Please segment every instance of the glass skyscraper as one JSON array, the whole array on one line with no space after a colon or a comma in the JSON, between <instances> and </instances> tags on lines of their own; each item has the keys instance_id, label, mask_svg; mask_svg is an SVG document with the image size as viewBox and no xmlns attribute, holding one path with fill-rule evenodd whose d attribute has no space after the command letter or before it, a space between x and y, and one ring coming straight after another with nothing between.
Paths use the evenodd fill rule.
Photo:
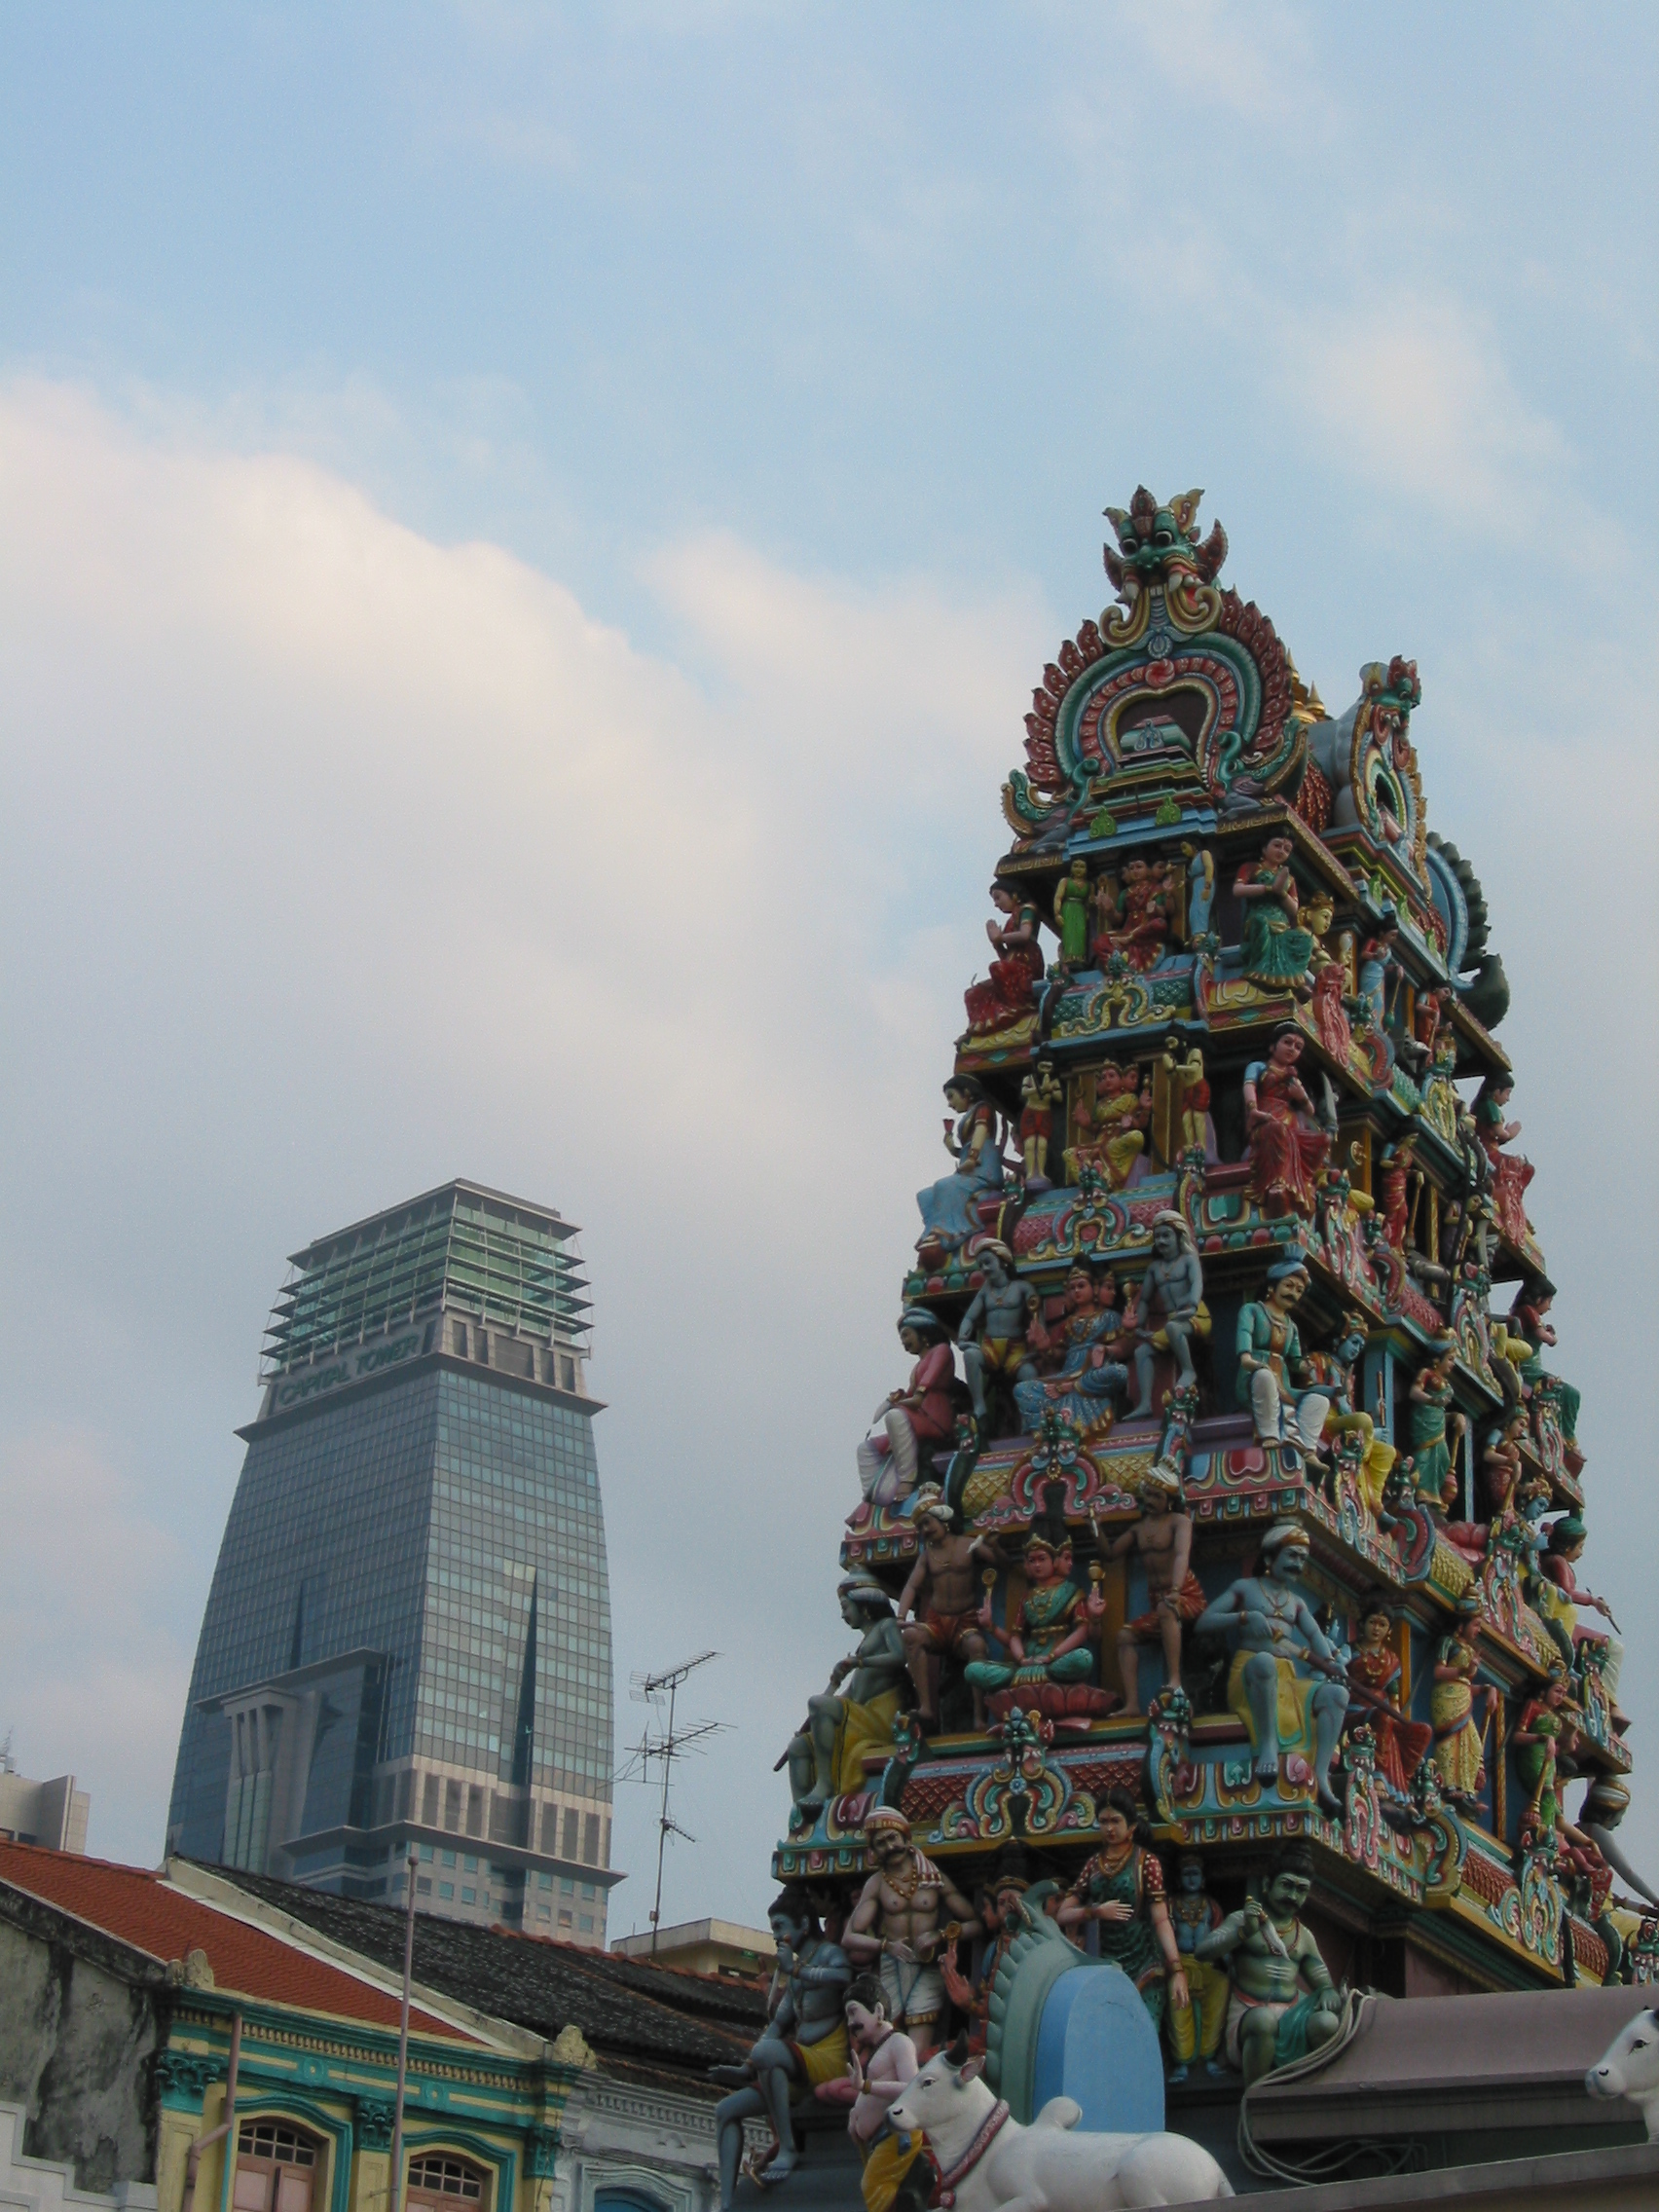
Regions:
<instances>
[{"instance_id":1,"label":"glass skyscraper","mask_svg":"<svg viewBox=\"0 0 1659 2212\"><path fill-rule=\"evenodd\" d=\"M589 1312L573 1227L552 1211L459 1181L315 1242L295 1256L267 1330L260 1415L240 1433L247 1446L203 1623L172 1788L169 1850L357 1897L401 1900L408 1848L418 1847L420 1908L603 1945L609 1859L612 1695L606 1539L584 1371Z\"/></svg>"}]
</instances>

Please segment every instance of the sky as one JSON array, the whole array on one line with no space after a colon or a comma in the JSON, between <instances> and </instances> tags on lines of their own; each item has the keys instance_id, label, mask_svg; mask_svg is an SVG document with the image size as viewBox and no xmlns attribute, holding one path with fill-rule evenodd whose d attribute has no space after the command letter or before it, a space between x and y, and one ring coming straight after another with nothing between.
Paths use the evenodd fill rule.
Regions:
<instances>
[{"instance_id":1,"label":"sky","mask_svg":"<svg viewBox=\"0 0 1659 2212\"><path fill-rule=\"evenodd\" d=\"M1428 820L1475 862L1516 995L1505 1028L1567 1375L1582 1385L1592 1537L1582 1571L1625 1625L1639 1795L1625 1832L1659 1883L1659 1695L1651 1452L1654 1025L1656 137L1659 18L1645 7L777 6L10 9L0 119L0 1714L23 1772L80 1777L100 1855L156 1860L196 1632L252 1412L259 1335L290 1250L456 1173L557 1204L585 1229L614 1614L619 1764L643 1718L628 1677L714 1645L688 1707L730 1726L683 1770L664 1918L759 1916L787 1795L771 1765L846 1641L832 1594L858 1439L903 1366L893 1333L918 1188L942 1171L940 1096L1005 833L998 797L1042 664L1104 601L1101 507L1199 485L1233 541L1225 578L1263 607L1334 712L1370 659L1415 656ZM631 1783L617 1793L615 1932L648 1912L653 1804Z\"/></svg>"}]
</instances>

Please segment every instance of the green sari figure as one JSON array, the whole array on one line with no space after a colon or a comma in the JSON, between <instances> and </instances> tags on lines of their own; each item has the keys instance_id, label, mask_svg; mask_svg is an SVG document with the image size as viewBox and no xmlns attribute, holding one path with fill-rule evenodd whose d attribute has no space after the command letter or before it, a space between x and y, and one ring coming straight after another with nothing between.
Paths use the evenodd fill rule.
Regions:
<instances>
[{"instance_id":1,"label":"green sari figure","mask_svg":"<svg viewBox=\"0 0 1659 2212\"><path fill-rule=\"evenodd\" d=\"M1056 886L1053 903L1053 919L1060 940L1060 960L1070 970L1088 965L1090 915L1092 896L1088 882L1087 863L1081 860L1072 862L1068 874Z\"/></svg>"},{"instance_id":2,"label":"green sari figure","mask_svg":"<svg viewBox=\"0 0 1659 2212\"><path fill-rule=\"evenodd\" d=\"M1158 1856L1139 1839L1149 1832L1140 1825L1134 1801L1125 1791L1112 1790L1099 1813L1104 1846L1086 1862L1057 1915L1061 1929L1079 1943L1089 1922L1097 1929L1100 1958L1120 1966L1135 1985L1156 2028L1161 2028L1167 2001L1183 2010L1191 2005L1185 1971L1168 1908L1162 1867Z\"/></svg>"},{"instance_id":3,"label":"green sari figure","mask_svg":"<svg viewBox=\"0 0 1659 2212\"><path fill-rule=\"evenodd\" d=\"M1571 1733L1572 1721L1566 1709L1569 1687L1564 1669L1553 1665L1544 1696L1528 1701L1509 1739L1515 1751L1517 1777L1530 1795L1520 1833L1523 1846L1552 1844L1560 1812L1557 1783L1558 1741Z\"/></svg>"},{"instance_id":4,"label":"green sari figure","mask_svg":"<svg viewBox=\"0 0 1659 2212\"><path fill-rule=\"evenodd\" d=\"M1303 982L1314 954L1315 940L1311 934L1299 926L1299 890L1289 865L1294 848L1290 838L1282 835L1269 839L1259 864L1239 869L1234 883L1235 895L1243 903L1242 968L1245 978L1271 990L1283 990Z\"/></svg>"},{"instance_id":5,"label":"green sari figure","mask_svg":"<svg viewBox=\"0 0 1659 2212\"><path fill-rule=\"evenodd\" d=\"M1419 1500L1434 1510L1455 1502L1447 1493L1450 1486L1455 1494L1456 1483L1453 1444L1462 1431L1463 1416L1452 1410L1451 1372L1458 1351L1455 1343L1437 1346L1434 1356L1413 1381L1410 1389L1410 1427L1416 1490Z\"/></svg>"}]
</instances>

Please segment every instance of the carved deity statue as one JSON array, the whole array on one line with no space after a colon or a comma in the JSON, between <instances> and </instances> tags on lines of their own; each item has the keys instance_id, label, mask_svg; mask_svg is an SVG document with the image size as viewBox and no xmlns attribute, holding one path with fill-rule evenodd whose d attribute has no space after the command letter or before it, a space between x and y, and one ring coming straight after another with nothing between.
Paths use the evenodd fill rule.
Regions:
<instances>
[{"instance_id":1,"label":"carved deity statue","mask_svg":"<svg viewBox=\"0 0 1659 2212\"><path fill-rule=\"evenodd\" d=\"M1434 1735L1430 1724L1412 1721L1401 1710L1399 1688L1403 1668L1393 1644L1394 1619L1387 1605L1377 1604L1364 1608L1358 1623L1359 1642L1346 1664L1350 1721L1363 1720L1374 1733L1376 1769L1399 1797L1409 1798L1414 1777L1427 1754Z\"/></svg>"},{"instance_id":2,"label":"carved deity statue","mask_svg":"<svg viewBox=\"0 0 1659 2212\"><path fill-rule=\"evenodd\" d=\"M1430 1358L1410 1384L1410 1437L1418 1497L1433 1512L1442 1511L1456 1502L1457 1486L1453 1451L1464 1425L1464 1416L1453 1407L1452 1372L1459 1349L1455 1339L1444 1339L1434 1346Z\"/></svg>"},{"instance_id":3,"label":"carved deity statue","mask_svg":"<svg viewBox=\"0 0 1659 2212\"><path fill-rule=\"evenodd\" d=\"M1330 1786L1329 1773L1349 1698L1341 1659L1318 1626L1299 1584L1309 1564L1309 1540L1296 1523L1277 1523L1261 1542L1262 1573L1237 1579L1198 1620L1198 1633L1223 1635L1234 1654L1228 1679L1227 1702L1248 1728L1258 1777L1265 1782L1277 1781L1282 1752L1300 1751L1312 1771L1319 1803L1338 1817L1343 1809Z\"/></svg>"},{"instance_id":4,"label":"carved deity statue","mask_svg":"<svg viewBox=\"0 0 1659 2212\"><path fill-rule=\"evenodd\" d=\"M910 1824L898 1809L883 1807L870 1814L864 1830L867 1853L875 1863L844 1931L843 1946L851 1960L877 1973L892 2021L910 2035L921 2059L937 2046L946 1990L938 1957L955 1938L960 1924L974 1919L974 1906L946 1875L912 1843ZM949 1927L940 1920L946 1909L958 1925Z\"/></svg>"},{"instance_id":5,"label":"carved deity statue","mask_svg":"<svg viewBox=\"0 0 1659 2212\"><path fill-rule=\"evenodd\" d=\"M1316 1444L1327 1407L1307 1405L1308 1429L1302 1427L1302 1414L1292 1412L1298 1383L1307 1381L1308 1372L1293 1313L1309 1285L1309 1275L1300 1253L1293 1252L1268 1270L1268 1289L1263 1300L1247 1302L1240 1308L1235 1336L1237 1362L1235 1388L1239 1404L1249 1406L1258 1442L1287 1448L1290 1460L1297 1462L1302 1443Z\"/></svg>"},{"instance_id":6,"label":"carved deity statue","mask_svg":"<svg viewBox=\"0 0 1659 2212\"><path fill-rule=\"evenodd\" d=\"M985 1392L986 1377L995 1377L1010 1388L1026 1362L1026 1333L1028 1320L1037 1304L1035 1293L1014 1274L1012 1251L1003 1243L987 1240L976 1256L983 1279L961 1319L958 1332L974 1412L983 1430L988 1412Z\"/></svg>"},{"instance_id":7,"label":"carved deity statue","mask_svg":"<svg viewBox=\"0 0 1659 2212\"><path fill-rule=\"evenodd\" d=\"M955 1076L944 1085L945 1101L951 1110L944 1123L944 1143L955 1163L951 1173L916 1195L923 1227L917 1249L936 1247L942 1251L952 1251L982 1229L977 1210L980 1199L1003 1186L1002 1120L976 1078Z\"/></svg>"},{"instance_id":8,"label":"carved deity statue","mask_svg":"<svg viewBox=\"0 0 1659 2212\"><path fill-rule=\"evenodd\" d=\"M1177 1862L1175 1890L1167 1903L1188 1988L1189 2002L1185 2007L1172 2002L1164 2022L1174 2061L1167 2078L1172 2085L1186 2082L1194 2057L1202 2055L1208 2075L1224 2078L1227 2069L1220 2055L1233 1985L1221 1965L1197 1957L1198 1944L1221 1926L1225 1917L1218 1902L1207 1892L1202 1857L1195 1852L1183 1852Z\"/></svg>"},{"instance_id":9,"label":"carved deity statue","mask_svg":"<svg viewBox=\"0 0 1659 2212\"><path fill-rule=\"evenodd\" d=\"M1055 889L1052 911L1055 928L1060 938L1060 962L1069 973L1084 968L1088 961L1089 918L1094 897L1088 881L1088 863L1080 859L1072 862Z\"/></svg>"},{"instance_id":10,"label":"carved deity statue","mask_svg":"<svg viewBox=\"0 0 1659 2212\"><path fill-rule=\"evenodd\" d=\"M1107 1062L1095 1073L1090 1098L1079 1100L1074 1110L1074 1140L1063 1155L1068 1173L1075 1182L1083 1165L1095 1166L1104 1176L1110 1191L1122 1188L1146 1146L1146 1128L1151 1117L1152 1100L1150 1090L1143 1091L1138 1068Z\"/></svg>"},{"instance_id":11,"label":"carved deity statue","mask_svg":"<svg viewBox=\"0 0 1659 2212\"><path fill-rule=\"evenodd\" d=\"M806 1825L831 1797L865 1788L864 1752L890 1747L902 1690L907 1679L906 1653L890 1599L873 1577L860 1573L844 1578L837 1591L843 1621L862 1634L856 1651L834 1664L827 1690L808 1699L808 1718L790 1744L780 1764L788 1764L795 1825Z\"/></svg>"},{"instance_id":12,"label":"carved deity statue","mask_svg":"<svg viewBox=\"0 0 1659 2212\"><path fill-rule=\"evenodd\" d=\"M942 1325L927 1308L906 1308L898 1324L903 1348L915 1361L907 1385L889 1394L871 1418L882 1433L866 1437L856 1453L862 1493L874 1504L892 1504L907 1496L917 1485L923 1452L953 1441L958 1393L952 1353Z\"/></svg>"},{"instance_id":13,"label":"carved deity statue","mask_svg":"<svg viewBox=\"0 0 1659 2212\"><path fill-rule=\"evenodd\" d=\"M840 2078L849 2063L849 2044L843 2013L843 1994L853 1974L844 1951L825 1937L803 1893L791 1886L775 1899L767 1916L777 1948L771 2011L767 2026L741 2065L711 2067L711 2078L735 2089L715 2108L722 2212L732 2212L747 2120L764 2117L771 2123L777 2147L765 2168L768 2183L784 2179L797 2160L790 2115L793 2094Z\"/></svg>"},{"instance_id":14,"label":"carved deity statue","mask_svg":"<svg viewBox=\"0 0 1659 2212\"><path fill-rule=\"evenodd\" d=\"M1021 1370L1013 1393L1024 1432L1035 1433L1045 1416L1053 1412L1069 1419L1082 1438L1110 1417L1127 1382L1127 1369L1117 1355L1124 1322L1116 1308L1116 1277L1108 1271L1098 1281L1080 1264L1069 1270L1064 1286L1065 1314L1057 1324L1035 1315L1027 1332L1028 1365Z\"/></svg>"},{"instance_id":15,"label":"carved deity statue","mask_svg":"<svg viewBox=\"0 0 1659 2212\"><path fill-rule=\"evenodd\" d=\"M1261 1899L1253 1898L1196 1944L1196 1956L1204 1961L1229 1960L1233 1983L1224 2043L1229 2061L1242 2070L1247 2086L1276 2067L1289 2064L1329 2042L1341 2023L1342 2000L1312 1936L1299 1918L1312 1888L1312 1856L1306 1843L1292 1842L1281 1849Z\"/></svg>"},{"instance_id":16,"label":"carved deity statue","mask_svg":"<svg viewBox=\"0 0 1659 2212\"><path fill-rule=\"evenodd\" d=\"M1310 1218L1317 1203L1317 1177L1329 1160L1331 1134L1315 1124L1311 1101L1297 1073L1304 1050L1304 1036L1296 1025L1284 1024L1274 1031L1268 1059L1246 1067L1243 1088L1252 1186L1264 1213L1274 1217L1290 1211Z\"/></svg>"},{"instance_id":17,"label":"carved deity statue","mask_svg":"<svg viewBox=\"0 0 1659 2212\"><path fill-rule=\"evenodd\" d=\"M1146 1567L1149 1609L1124 1625L1116 1641L1126 1714L1140 1714L1139 1656L1143 1644L1161 1645L1165 1688L1180 1687L1184 1625L1198 1619L1205 1609L1206 1597L1191 1566L1193 1528L1185 1503L1179 1469L1161 1461L1146 1471L1135 1490L1143 1514L1129 1529L1102 1544L1103 1557L1112 1561L1135 1551Z\"/></svg>"},{"instance_id":18,"label":"carved deity statue","mask_svg":"<svg viewBox=\"0 0 1659 2212\"><path fill-rule=\"evenodd\" d=\"M1245 907L1242 945L1242 966L1245 978L1272 992L1302 987L1316 946L1312 934L1300 926L1300 893L1291 863L1295 848L1289 835L1275 835L1268 840L1259 863L1239 868L1233 889Z\"/></svg>"},{"instance_id":19,"label":"carved deity statue","mask_svg":"<svg viewBox=\"0 0 1659 2212\"><path fill-rule=\"evenodd\" d=\"M937 1486L924 1486L912 1503L911 1516L919 1540L919 1556L899 1601L899 1619L911 1677L918 1695L917 1718L925 1730L939 1726L940 1671L945 1657L965 1662L984 1658L989 1648L978 1619L976 1581L978 1565L998 1558L995 1537L971 1537L955 1530L956 1514ZM982 1693L975 1692L975 1725L983 1727Z\"/></svg>"},{"instance_id":20,"label":"carved deity statue","mask_svg":"<svg viewBox=\"0 0 1659 2212\"><path fill-rule=\"evenodd\" d=\"M1023 1161L1026 1192L1035 1194L1051 1187L1047 1171L1053 1132L1054 1109L1064 1101L1064 1087L1056 1075L1052 1061L1044 1059L1022 1078L1020 1089L1022 1104L1017 1125L1017 1136Z\"/></svg>"},{"instance_id":21,"label":"carved deity statue","mask_svg":"<svg viewBox=\"0 0 1659 2212\"><path fill-rule=\"evenodd\" d=\"M1125 1316L1125 1328L1133 1328L1137 1339L1134 1361L1138 1399L1126 1418L1133 1420L1151 1415L1155 1352L1167 1349L1175 1355L1177 1383L1187 1385L1197 1382L1191 1346L1193 1336L1207 1337L1210 1317L1203 1302L1203 1274L1188 1223L1180 1213L1167 1209L1156 1215L1153 1226L1153 1256L1134 1294L1133 1308Z\"/></svg>"},{"instance_id":22,"label":"carved deity statue","mask_svg":"<svg viewBox=\"0 0 1659 2212\"><path fill-rule=\"evenodd\" d=\"M846 1987L843 2004L849 2046L848 2071L841 2079L816 2086L818 2101L848 2107L848 2131L863 2159L861 2186L867 2212L888 2212L907 2172L924 2152L924 2138L896 2136L889 2122L890 2108L918 2071L918 2054L912 2039L888 2019L886 1997L878 1977L863 1972Z\"/></svg>"},{"instance_id":23,"label":"carved deity statue","mask_svg":"<svg viewBox=\"0 0 1659 2212\"><path fill-rule=\"evenodd\" d=\"M1178 2009L1190 2007L1191 1997L1183 1959L1169 1915L1161 1861L1151 1846L1151 1832L1140 1818L1134 1798L1125 1790L1109 1790L1098 1814L1102 1847L1086 1862L1058 1912L1060 1928L1077 1941L1090 1925L1096 1930L1100 1956L1122 1968L1135 1984L1156 2027L1161 2025L1166 2001Z\"/></svg>"},{"instance_id":24,"label":"carved deity statue","mask_svg":"<svg viewBox=\"0 0 1659 2212\"><path fill-rule=\"evenodd\" d=\"M992 884L990 897L999 913L986 923L986 933L995 953L986 980L971 984L964 997L970 1032L982 1035L1004 1028L1034 1011L1037 984L1043 979L1045 961L1040 942L1037 909L1006 884Z\"/></svg>"},{"instance_id":25,"label":"carved deity statue","mask_svg":"<svg viewBox=\"0 0 1659 2212\"><path fill-rule=\"evenodd\" d=\"M1484 1733L1498 1697L1494 1688L1474 1681L1479 1660L1475 1644L1484 1615L1480 1598L1471 1591L1459 1600L1454 1632L1440 1641L1433 1672L1430 1712L1434 1735L1432 1755L1443 1792L1454 1805L1472 1808L1486 1780Z\"/></svg>"},{"instance_id":26,"label":"carved deity statue","mask_svg":"<svg viewBox=\"0 0 1659 2212\"><path fill-rule=\"evenodd\" d=\"M988 1589L978 1616L980 1630L1007 1651L1007 1660L975 1660L964 1669L968 1681L977 1691L1091 1683L1095 1674L1095 1658L1088 1641L1104 1612L1104 1600L1096 1588L1087 1597L1070 1578L1073 1556L1065 1522L1054 1501L1061 1494L1056 1485L1044 1514L1033 1518L1023 1550L1022 1565L1027 1588L1013 1623L1006 1628L995 1623Z\"/></svg>"}]
</instances>

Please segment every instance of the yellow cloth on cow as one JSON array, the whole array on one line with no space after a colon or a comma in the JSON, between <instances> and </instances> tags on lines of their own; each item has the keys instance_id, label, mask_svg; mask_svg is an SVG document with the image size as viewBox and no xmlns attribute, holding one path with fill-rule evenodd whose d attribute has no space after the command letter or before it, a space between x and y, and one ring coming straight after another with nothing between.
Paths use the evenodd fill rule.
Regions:
<instances>
[{"instance_id":1,"label":"yellow cloth on cow","mask_svg":"<svg viewBox=\"0 0 1659 2212\"><path fill-rule=\"evenodd\" d=\"M1277 1675L1277 1718L1278 1748L1285 1751L1299 1751L1310 1755L1313 1749L1313 1732L1309 1709L1318 1681L1298 1676L1292 1660L1274 1658ZM1253 1751L1261 1751L1255 1721L1243 1684L1243 1673L1249 1659L1265 1655L1241 1649L1235 1654L1227 1682L1227 1702L1230 1710L1245 1723Z\"/></svg>"},{"instance_id":2,"label":"yellow cloth on cow","mask_svg":"<svg viewBox=\"0 0 1659 2212\"><path fill-rule=\"evenodd\" d=\"M903 2138L885 2132L870 2150L861 2176L861 2187L866 2212L889 2212L905 2175L925 2149L925 2136L919 2131Z\"/></svg>"},{"instance_id":3,"label":"yellow cloth on cow","mask_svg":"<svg viewBox=\"0 0 1659 2212\"><path fill-rule=\"evenodd\" d=\"M820 2040L811 2044L793 2042L790 2046L799 2060L806 2085L814 2090L821 2083L839 2079L846 2075L850 2056L847 2030L844 2021L839 2021Z\"/></svg>"},{"instance_id":4,"label":"yellow cloth on cow","mask_svg":"<svg viewBox=\"0 0 1659 2212\"><path fill-rule=\"evenodd\" d=\"M838 1794L860 1791L866 1788L865 1753L875 1749L890 1756L893 1749L892 1727L901 1708L898 1689L881 1694L866 1705L843 1700L844 1715L837 1734L834 1763L834 1788Z\"/></svg>"}]
</instances>

